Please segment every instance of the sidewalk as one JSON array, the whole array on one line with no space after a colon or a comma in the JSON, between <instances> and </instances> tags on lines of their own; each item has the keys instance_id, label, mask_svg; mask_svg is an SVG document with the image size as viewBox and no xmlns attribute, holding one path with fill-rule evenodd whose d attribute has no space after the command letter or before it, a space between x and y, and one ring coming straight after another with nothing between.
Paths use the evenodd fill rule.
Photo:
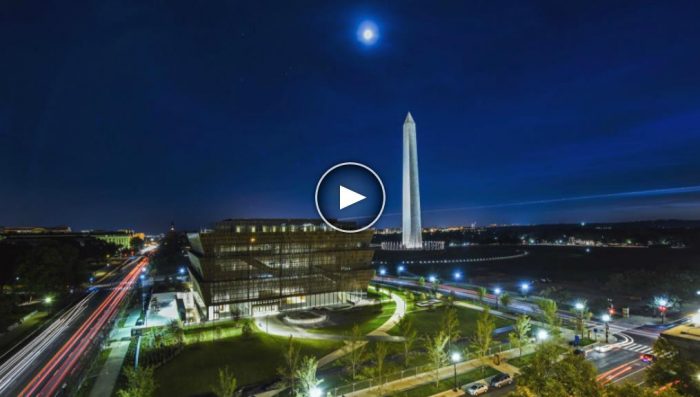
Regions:
<instances>
[{"instance_id":1,"label":"sidewalk","mask_svg":"<svg viewBox=\"0 0 700 397\"><path fill-rule=\"evenodd\" d=\"M386 333L393 328L400 319L406 312L406 303L399 295L391 293L391 297L396 304L396 309L390 318L384 323L366 336L371 339L380 338L396 338ZM297 328L297 327L278 328L272 327L269 333L275 335L301 337L302 339L306 335L314 339L346 339L344 336L309 333L301 330L295 334L289 333L290 329ZM341 348L334 351L319 359L318 364L319 368L324 366L344 356L353 350L367 343L366 341L353 346L347 343ZM255 395L261 397L269 397L277 395L285 389L276 389ZM257 325L262 330L264 330L262 322Z\"/></svg>"},{"instance_id":2,"label":"sidewalk","mask_svg":"<svg viewBox=\"0 0 700 397\"><path fill-rule=\"evenodd\" d=\"M125 322L123 327L117 327L118 321L115 323L115 327L111 332L109 336L109 347L112 349L107 359L102 366L90 392L89 397L96 397L109 396L113 394L122 367L131 341L131 329L135 324L139 317L140 311L139 307L130 311Z\"/></svg>"},{"instance_id":3,"label":"sidewalk","mask_svg":"<svg viewBox=\"0 0 700 397\"><path fill-rule=\"evenodd\" d=\"M349 393L344 394L345 397L356 397L380 395L388 395L423 385L434 381L435 371L431 370L418 374L387 383L381 386L375 386ZM485 359L475 359L459 363L456 367L458 375L479 368L483 365L488 365L499 371L513 375L519 373L518 368L503 362L497 367L489 357ZM442 379L451 378L454 374L454 365L448 365L438 369L438 377ZM510 359L518 356L518 349L512 349L507 351L500 353L502 358ZM534 350L534 346L530 345L524 349L524 355Z\"/></svg>"}]
</instances>

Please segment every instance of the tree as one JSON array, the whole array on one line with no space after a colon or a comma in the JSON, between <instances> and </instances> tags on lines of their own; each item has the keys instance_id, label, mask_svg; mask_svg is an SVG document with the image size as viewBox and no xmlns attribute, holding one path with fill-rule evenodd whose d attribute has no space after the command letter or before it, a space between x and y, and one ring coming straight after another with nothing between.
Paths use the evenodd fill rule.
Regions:
<instances>
[{"instance_id":1,"label":"tree","mask_svg":"<svg viewBox=\"0 0 700 397\"><path fill-rule=\"evenodd\" d=\"M126 389L122 389L117 392L117 397L149 397L153 396L157 387L153 375L153 369L149 367L139 367L137 370L130 367L125 367L124 370L127 380L127 385Z\"/></svg>"},{"instance_id":2,"label":"tree","mask_svg":"<svg viewBox=\"0 0 700 397\"><path fill-rule=\"evenodd\" d=\"M422 275L420 278L419 276L418 282L419 286L423 288L424 286L425 288L426 281L425 283L425 279Z\"/></svg>"},{"instance_id":3,"label":"tree","mask_svg":"<svg viewBox=\"0 0 700 397\"><path fill-rule=\"evenodd\" d=\"M503 292L500 296L499 299L500 303L503 307L504 311L512 302L512 298L507 292Z\"/></svg>"},{"instance_id":4,"label":"tree","mask_svg":"<svg viewBox=\"0 0 700 397\"><path fill-rule=\"evenodd\" d=\"M298 345L295 344L291 335L290 335L287 342L287 345L283 354L283 359L284 365L278 368L277 371L281 377L286 386L290 387L293 390L295 390L295 384L296 374L299 367L299 353L300 349Z\"/></svg>"},{"instance_id":5,"label":"tree","mask_svg":"<svg viewBox=\"0 0 700 397\"><path fill-rule=\"evenodd\" d=\"M184 260L183 252L185 244L184 236L174 231L169 231L161 241L158 249L155 253L151 262L159 274L175 274L178 270Z\"/></svg>"},{"instance_id":6,"label":"tree","mask_svg":"<svg viewBox=\"0 0 700 397\"><path fill-rule=\"evenodd\" d=\"M512 333L511 331L509 334L509 340L512 346L519 350L519 356L522 356L522 351L523 347L527 344L532 325L530 318L526 315L521 315L517 317Z\"/></svg>"},{"instance_id":7,"label":"tree","mask_svg":"<svg viewBox=\"0 0 700 397\"><path fill-rule=\"evenodd\" d=\"M457 310L453 307L447 307L443 312L440 329L447 335L448 339L448 350L452 351L452 341L459 337L459 322L457 314Z\"/></svg>"},{"instance_id":8,"label":"tree","mask_svg":"<svg viewBox=\"0 0 700 397\"><path fill-rule=\"evenodd\" d=\"M447 354L445 351L445 347L448 341L447 335L442 331L441 331L432 337L428 336L425 339L425 345L431 365L434 367L434 377L436 388L439 384L439 368L447 362Z\"/></svg>"},{"instance_id":9,"label":"tree","mask_svg":"<svg viewBox=\"0 0 700 397\"><path fill-rule=\"evenodd\" d=\"M398 327L399 333L403 338L404 358L404 366L408 367L409 360L409 356L412 348L417 338L417 333L413 326L413 322L410 317L404 315L398 323Z\"/></svg>"},{"instance_id":10,"label":"tree","mask_svg":"<svg viewBox=\"0 0 700 397\"><path fill-rule=\"evenodd\" d=\"M184 342L184 337L185 335L183 325L181 320L179 319L175 319L170 322L170 331L174 336L179 344L185 343Z\"/></svg>"},{"instance_id":11,"label":"tree","mask_svg":"<svg viewBox=\"0 0 700 397\"><path fill-rule=\"evenodd\" d=\"M486 288L482 287L478 287L476 292L477 292L479 302L482 304L484 304L484 300L487 293L487 292Z\"/></svg>"},{"instance_id":12,"label":"tree","mask_svg":"<svg viewBox=\"0 0 700 397\"><path fill-rule=\"evenodd\" d=\"M356 380L358 373L358 369L364 357L364 353L366 348L366 343L364 335L357 324L355 324L352 329L348 344L349 352L344 358L344 360L350 368L351 378L352 380Z\"/></svg>"},{"instance_id":13,"label":"tree","mask_svg":"<svg viewBox=\"0 0 700 397\"><path fill-rule=\"evenodd\" d=\"M658 338L653 347L654 353L657 358L653 365L646 371L646 378L647 382L658 387L679 381L675 388L683 395L692 396L700 396L700 382L696 376L700 371L700 366L679 354L679 350L664 337Z\"/></svg>"},{"instance_id":14,"label":"tree","mask_svg":"<svg viewBox=\"0 0 700 397\"><path fill-rule=\"evenodd\" d=\"M583 337L586 329L585 322L591 318L592 314L588 308L586 299L581 301L576 304L580 304L581 309L575 309L576 313L576 330L577 334Z\"/></svg>"},{"instance_id":15,"label":"tree","mask_svg":"<svg viewBox=\"0 0 700 397\"><path fill-rule=\"evenodd\" d=\"M385 367L385 360L388 353L388 345L384 342L380 341L375 344L373 352L374 366L374 374L379 380L380 388L383 383L382 381Z\"/></svg>"},{"instance_id":16,"label":"tree","mask_svg":"<svg viewBox=\"0 0 700 397\"><path fill-rule=\"evenodd\" d=\"M138 252L143 249L144 245L144 240L141 238L137 236L131 238L130 243L131 248L136 252Z\"/></svg>"},{"instance_id":17,"label":"tree","mask_svg":"<svg viewBox=\"0 0 700 397\"><path fill-rule=\"evenodd\" d=\"M518 385L514 391L509 393L507 397L539 397L533 393L529 388L522 386Z\"/></svg>"},{"instance_id":18,"label":"tree","mask_svg":"<svg viewBox=\"0 0 700 397\"><path fill-rule=\"evenodd\" d=\"M317 379L317 367L318 363L316 358L312 356L306 356L302 359L298 368L295 373L295 376L298 382L298 389L296 392L296 397L309 397L310 391L318 387L322 380Z\"/></svg>"},{"instance_id":19,"label":"tree","mask_svg":"<svg viewBox=\"0 0 700 397\"><path fill-rule=\"evenodd\" d=\"M554 342L548 342L539 345L531 361L530 365L522 369L522 374L518 381L518 385L536 396L559 397L568 397L572 396L583 397L603 397L603 387L596 381L597 371L591 362L585 360L582 356L568 353L560 360L561 349Z\"/></svg>"},{"instance_id":20,"label":"tree","mask_svg":"<svg viewBox=\"0 0 700 397\"><path fill-rule=\"evenodd\" d=\"M488 356L493 339L493 332L495 328L495 321L490 313L490 309L485 308L479 316L477 320L475 333L472 340L471 348L476 353L478 358L482 359ZM482 365L482 372L484 368Z\"/></svg>"},{"instance_id":21,"label":"tree","mask_svg":"<svg viewBox=\"0 0 700 397\"><path fill-rule=\"evenodd\" d=\"M560 327L561 323L557 313L558 309L557 305L555 301L550 299L542 299L538 301L538 305L540 309L542 314L542 318L543 322L547 324L550 334L556 337L558 337L561 333Z\"/></svg>"},{"instance_id":22,"label":"tree","mask_svg":"<svg viewBox=\"0 0 700 397\"><path fill-rule=\"evenodd\" d=\"M616 385L609 385L604 392L605 397L683 397L680 393L673 388L669 388L659 391L657 387L647 387L636 385L630 383L626 383L620 386Z\"/></svg>"},{"instance_id":23,"label":"tree","mask_svg":"<svg viewBox=\"0 0 700 397\"><path fill-rule=\"evenodd\" d=\"M437 293L439 286L439 280L436 278L432 281L431 286L431 292L433 297L435 297Z\"/></svg>"},{"instance_id":24,"label":"tree","mask_svg":"<svg viewBox=\"0 0 700 397\"><path fill-rule=\"evenodd\" d=\"M237 385L237 380L227 366L223 369L219 369L218 374L218 383L212 386L212 390L215 395L219 397L234 397Z\"/></svg>"},{"instance_id":25,"label":"tree","mask_svg":"<svg viewBox=\"0 0 700 397\"><path fill-rule=\"evenodd\" d=\"M242 322L241 328L241 332L243 337L248 338L252 336L253 334L253 330L252 326L253 324L252 320L248 319L244 319Z\"/></svg>"}]
</instances>

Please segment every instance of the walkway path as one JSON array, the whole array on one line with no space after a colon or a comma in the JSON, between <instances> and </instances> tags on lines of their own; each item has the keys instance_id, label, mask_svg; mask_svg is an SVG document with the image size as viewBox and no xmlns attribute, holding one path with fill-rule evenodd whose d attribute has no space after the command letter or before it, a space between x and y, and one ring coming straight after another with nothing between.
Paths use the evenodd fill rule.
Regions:
<instances>
[{"instance_id":1,"label":"walkway path","mask_svg":"<svg viewBox=\"0 0 700 397\"><path fill-rule=\"evenodd\" d=\"M290 336L301 338L335 340L345 340L347 337L340 335L310 333L300 328L287 325L280 321L272 322L265 324L265 320L259 319L257 323L258 327L269 334L286 337ZM397 294L390 293L391 298L396 304L394 313L389 319L376 329L368 334L368 338L373 339L392 340L397 337L388 335L388 331L391 330L406 313L406 302ZM334 351L319 359L318 363L318 367L322 367L342 357L352 351L367 343L367 341L352 345L347 343L341 348ZM268 397L277 395L285 389L277 389L256 395L259 397ZM279 326L281 322L284 326Z\"/></svg>"},{"instance_id":2,"label":"walkway path","mask_svg":"<svg viewBox=\"0 0 700 397\"><path fill-rule=\"evenodd\" d=\"M306 328L287 324L275 315L263 318L257 318L256 323L257 327L262 331L271 335L287 337L291 336L302 339L331 340L344 340L349 339L344 335L309 332ZM396 309L390 318L384 323L376 329L368 334L368 338L374 340L400 341L400 339L389 335L387 332L396 325L400 318L406 314L406 303L401 297L395 294L391 293L391 297L396 305Z\"/></svg>"},{"instance_id":3,"label":"walkway path","mask_svg":"<svg viewBox=\"0 0 700 397\"><path fill-rule=\"evenodd\" d=\"M99 374L90 392L89 397L99 397L112 395L115 387L130 344L131 333L131 329L139 318L140 310L138 307L129 312L128 316L122 327L115 326L110 334L109 341L111 350L107 359L100 369Z\"/></svg>"},{"instance_id":4,"label":"walkway path","mask_svg":"<svg viewBox=\"0 0 700 397\"><path fill-rule=\"evenodd\" d=\"M367 335L370 339L376 339L393 340L397 337L391 337L388 333L399 321L406 313L406 302L397 294L390 293L392 299L396 305L396 309L391 317L379 327ZM366 341L362 343L352 344L348 343L343 347L323 357L319 361L319 368L343 356L367 343Z\"/></svg>"},{"instance_id":5,"label":"walkway path","mask_svg":"<svg viewBox=\"0 0 700 397\"><path fill-rule=\"evenodd\" d=\"M388 395L423 385L434 381L435 371L431 370L390 382L381 386L381 391L379 386L368 388L354 392L344 394L345 397L355 397L383 395ZM493 363L491 359L475 359L456 364L457 374L462 374L479 368L483 365L488 365L501 372L512 374L518 372L518 368L503 362L497 366ZM441 379L451 378L454 373L454 368L452 364L439 368L438 377ZM518 349L513 349L500 353L502 358L513 358L518 356ZM535 348L529 345L524 352L526 354Z\"/></svg>"}]
</instances>

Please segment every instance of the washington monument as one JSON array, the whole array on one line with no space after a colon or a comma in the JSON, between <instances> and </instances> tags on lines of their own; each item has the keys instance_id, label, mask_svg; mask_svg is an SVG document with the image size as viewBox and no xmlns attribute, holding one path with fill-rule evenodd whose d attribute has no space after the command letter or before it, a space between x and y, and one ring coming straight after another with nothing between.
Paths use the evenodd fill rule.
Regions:
<instances>
[{"instance_id":1,"label":"washington monument","mask_svg":"<svg viewBox=\"0 0 700 397\"><path fill-rule=\"evenodd\" d=\"M411 249L419 249L423 247L422 238L421 216L419 186L418 165L416 135L416 125L409 111L403 125L403 194L402 217L402 241L404 248Z\"/></svg>"}]
</instances>

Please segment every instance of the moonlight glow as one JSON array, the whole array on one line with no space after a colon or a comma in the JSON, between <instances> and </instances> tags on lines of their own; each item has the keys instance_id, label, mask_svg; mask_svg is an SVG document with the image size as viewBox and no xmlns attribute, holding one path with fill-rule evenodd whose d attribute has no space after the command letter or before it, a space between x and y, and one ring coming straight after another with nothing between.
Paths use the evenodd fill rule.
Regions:
<instances>
[{"instance_id":1,"label":"moonlight glow","mask_svg":"<svg viewBox=\"0 0 700 397\"><path fill-rule=\"evenodd\" d=\"M361 23L357 31L357 37L359 41L365 45L370 46L376 43L379 37L378 27L374 22L366 21Z\"/></svg>"}]
</instances>

